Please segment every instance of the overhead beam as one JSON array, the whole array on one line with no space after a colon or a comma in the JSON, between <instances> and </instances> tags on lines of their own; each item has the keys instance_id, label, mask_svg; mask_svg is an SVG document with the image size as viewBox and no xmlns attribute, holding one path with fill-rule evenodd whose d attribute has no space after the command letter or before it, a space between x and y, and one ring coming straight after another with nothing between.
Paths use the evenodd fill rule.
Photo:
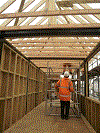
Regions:
<instances>
[{"instance_id":1,"label":"overhead beam","mask_svg":"<svg viewBox=\"0 0 100 133\"><path fill-rule=\"evenodd\" d=\"M21 2L18 12L22 12L22 10L24 6L25 0L21 0ZM16 18L14 25L15 26L17 26L19 19L20 18Z\"/></svg>"},{"instance_id":2,"label":"overhead beam","mask_svg":"<svg viewBox=\"0 0 100 133\"><path fill-rule=\"evenodd\" d=\"M89 54L87 53L83 53L79 52L81 53L77 52L70 52L72 53L64 52L52 52L48 51L50 52L28 52L26 53L24 52L25 55L29 55L38 56L87 56ZM22 51L22 53L23 53L23 52Z\"/></svg>"},{"instance_id":3,"label":"overhead beam","mask_svg":"<svg viewBox=\"0 0 100 133\"><path fill-rule=\"evenodd\" d=\"M79 52L89 52L93 49L85 48L86 49L78 48L73 48L75 49L71 48L33 48L29 49L23 48L25 49L17 48L19 51L23 52L28 51L26 52L31 52L42 51L40 52L45 51L52 51L56 52L54 51L58 52L56 51L60 52L58 51L69 52L67 51L72 52L76 52L74 51Z\"/></svg>"},{"instance_id":4,"label":"overhead beam","mask_svg":"<svg viewBox=\"0 0 100 133\"><path fill-rule=\"evenodd\" d=\"M0 19L11 18L17 18L22 17L20 18L25 17L33 17L48 16L54 16L69 15L80 15L95 14L100 14L100 9L88 9L82 10L84 9L80 9L78 10L61 10L47 11L42 11L30 12L26 12L12 13L0 14Z\"/></svg>"},{"instance_id":5,"label":"overhead beam","mask_svg":"<svg viewBox=\"0 0 100 133\"><path fill-rule=\"evenodd\" d=\"M61 4L59 5L63 4L61 5L67 4L70 3L68 4L73 3L71 4L80 3L78 4L83 3L85 3L83 4L88 3L99 3L100 1L100 0L70 0L72 1L68 0L70 1L62 0L64 1L59 1L55 2ZM66 5L66 6L67 6L68 5Z\"/></svg>"},{"instance_id":6,"label":"overhead beam","mask_svg":"<svg viewBox=\"0 0 100 133\"><path fill-rule=\"evenodd\" d=\"M53 43L58 43L58 45L62 45L63 43L98 43L100 40L98 39L61 39L57 38L55 39L51 40L53 39L43 39L37 40L39 39L35 40L24 40L12 41L8 41L12 44L16 44L23 43L21 44L26 43L47 43L46 45L48 45L48 43ZM77 44L79 45L81 44ZM59 44L60 43L62 44ZM37 45L38 44L36 44L36 45ZM85 45L86 44L84 44L84 45ZM92 45L93 44L91 44L91 45Z\"/></svg>"},{"instance_id":7,"label":"overhead beam","mask_svg":"<svg viewBox=\"0 0 100 133\"><path fill-rule=\"evenodd\" d=\"M25 10L30 4L34 2L34 0L28 0L24 5L23 9L21 10ZM14 19L12 18L10 19L8 19L4 21L1 25L2 26L6 26ZM17 10L16 12L18 12ZM20 21L20 20L19 19L19 21Z\"/></svg>"},{"instance_id":8,"label":"overhead beam","mask_svg":"<svg viewBox=\"0 0 100 133\"><path fill-rule=\"evenodd\" d=\"M19 31L24 30L22 31L27 30L31 30L32 32L32 28L34 30L38 30L36 31L41 30L42 30L43 33L43 30L47 29L45 30L47 30L51 29L49 30L53 29L51 30L56 29L57 29L59 33L60 28L61 29L65 29L63 30L69 29L70 29L70 30L74 28L74 31L72 31L76 33L77 31L78 33L78 28L81 28L79 29L80 31L82 27L83 30L87 31L86 30L88 31L92 29L96 29L95 30L99 28L100 28L100 23L90 23L86 24L88 23L83 24L79 24L73 23L75 24L59 24L45 25L30 25L16 26L6 26L8 27L4 26L0 26L0 30L3 31L9 31L13 30L11 31L18 30ZM85 29L86 28L88 29Z\"/></svg>"},{"instance_id":9,"label":"overhead beam","mask_svg":"<svg viewBox=\"0 0 100 133\"><path fill-rule=\"evenodd\" d=\"M3 4L4 5L0 7L0 13L1 13L5 10L12 4L17 0L8 0L7 2Z\"/></svg>"},{"instance_id":10,"label":"overhead beam","mask_svg":"<svg viewBox=\"0 0 100 133\"><path fill-rule=\"evenodd\" d=\"M40 48L38 47L56 47L54 48L63 47L61 48L66 47L79 47L77 48L82 47L95 47L97 43L92 43L94 44L89 43L83 44L85 43L78 43L80 44L74 43L59 43L61 44L57 43L52 43L54 44L50 43L52 44L48 43L38 43L36 44L32 43L34 44L30 44L28 43L29 44L25 43L20 44L19 45L17 44L13 44L14 47L19 47L17 48L23 47L27 47L25 48L31 47L35 48L34 47Z\"/></svg>"},{"instance_id":11,"label":"overhead beam","mask_svg":"<svg viewBox=\"0 0 100 133\"><path fill-rule=\"evenodd\" d=\"M80 57L82 58L78 57L73 57L75 58L69 57L28 57L29 60L84 60L86 58L84 58Z\"/></svg>"},{"instance_id":12,"label":"overhead beam","mask_svg":"<svg viewBox=\"0 0 100 133\"><path fill-rule=\"evenodd\" d=\"M38 60L32 60L32 62L38 62L47 63L49 61L51 63L78 63L83 61L77 60L61 60L63 61L59 60L40 60L36 59Z\"/></svg>"},{"instance_id":13,"label":"overhead beam","mask_svg":"<svg viewBox=\"0 0 100 133\"><path fill-rule=\"evenodd\" d=\"M50 25L46 25L30 26L18 26L8 27L4 27L0 26L0 30L1 30L0 34L0 38L10 38L27 37L59 37L57 36L62 37L63 35L63 37L67 36L80 37L96 37L94 36L99 37L100 35L100 23L96 24L68 24L52 25L48 26ZM74 43L74 38L73 41Z\"/></svg>"}]
</instances>

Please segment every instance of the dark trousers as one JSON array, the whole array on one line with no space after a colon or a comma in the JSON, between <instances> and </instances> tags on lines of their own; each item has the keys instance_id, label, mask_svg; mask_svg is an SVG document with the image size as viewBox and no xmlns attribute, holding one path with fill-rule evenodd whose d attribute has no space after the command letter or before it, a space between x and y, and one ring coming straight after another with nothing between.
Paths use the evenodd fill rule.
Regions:
<instances>
[{"instance_id":1,"label":"dark trousers","mask_svg":"<svg viewBox=\"0 0 100 133\"><path fill-rule=\"evenodd\" d=\"M68 117L69 113L70 103L70 101L60 101L61 105L61 117L65 118L64 117L64 116L67 117ZM64 113L64 106L65 108L65 116Z\"/></svg>"}]
</instances>

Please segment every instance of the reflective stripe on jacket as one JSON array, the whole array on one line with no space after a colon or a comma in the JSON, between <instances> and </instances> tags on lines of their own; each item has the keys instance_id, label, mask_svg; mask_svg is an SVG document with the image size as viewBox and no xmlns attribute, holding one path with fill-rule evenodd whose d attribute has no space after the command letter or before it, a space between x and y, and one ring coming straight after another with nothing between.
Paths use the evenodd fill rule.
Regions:
<instances>
[{"instance_id":1,"label":"reflective stripe on jacket","mask_svg":"<svg viewBox=\"0 0 100 133\"><path fill-rule=\"evenodd\" d=\"M70 92L73 92L74 91L73 86L73 85L72 81L68 78L64 78L60 80L59 80L55 86L56 89L59 85L59 97L61 101L70 101Z\"/></svg>"}]
</instances>

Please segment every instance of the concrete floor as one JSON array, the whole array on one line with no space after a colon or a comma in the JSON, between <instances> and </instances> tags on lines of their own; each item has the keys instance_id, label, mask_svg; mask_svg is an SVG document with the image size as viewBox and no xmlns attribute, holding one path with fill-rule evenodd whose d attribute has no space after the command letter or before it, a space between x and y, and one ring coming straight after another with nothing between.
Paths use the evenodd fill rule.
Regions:
<instances>
[{"instance_id":1,"label":"concrete floor","mask_svg":"<svg viewBox=\"0 0 100 133\"><path fill-rule=\"evenodd\" d=\"M91 132L92 133L88 128L82 119L83 118L70 118L67 120L63 120L59 117L61 116L46 116L44 115L45 107L45 102L42 103L31 111L20 120L14 124L13 123L12 127L5 131L4 133L87 133Z\"/></svg>"}]
</instances>

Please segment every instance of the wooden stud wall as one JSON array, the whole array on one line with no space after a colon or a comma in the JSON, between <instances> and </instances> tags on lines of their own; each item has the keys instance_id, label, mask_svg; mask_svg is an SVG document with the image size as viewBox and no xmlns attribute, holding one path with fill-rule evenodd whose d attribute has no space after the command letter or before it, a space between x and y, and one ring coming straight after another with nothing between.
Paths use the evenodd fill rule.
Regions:
<instances>
[{"instance_id":1,"label":"wooden stud wall","mask_svg":"<svg viewBox=\"0 0 100 133\"><path fill-rule=\"evenodd\" d=\"M45 79L46 77L43 71L39 69L31 62L25 58L19 53L11 47L8 45L4 43L1 43L2 47L0 50L1 51L0 66L0 131L1 133L5 130L9 128L9 127L20 119L27 113L31 111L34 107L38 105L43 101L43 97L46 90L45 89Z\"/></svg>"},{"instance_id":2,"label":"wooden stud wall","mask_svg":"<svg viewBox=\"0 0 100 133\"><path fill-rule=\"evenodd\" d=\"M100 131L100 102L99 101L95 101L95 100L88 97L83 97L85 96L81 95L81 101L80 99L81 105L81 111L84 116L92 126L97 133L99 133Z\"/></svg>"}]
</instances>

